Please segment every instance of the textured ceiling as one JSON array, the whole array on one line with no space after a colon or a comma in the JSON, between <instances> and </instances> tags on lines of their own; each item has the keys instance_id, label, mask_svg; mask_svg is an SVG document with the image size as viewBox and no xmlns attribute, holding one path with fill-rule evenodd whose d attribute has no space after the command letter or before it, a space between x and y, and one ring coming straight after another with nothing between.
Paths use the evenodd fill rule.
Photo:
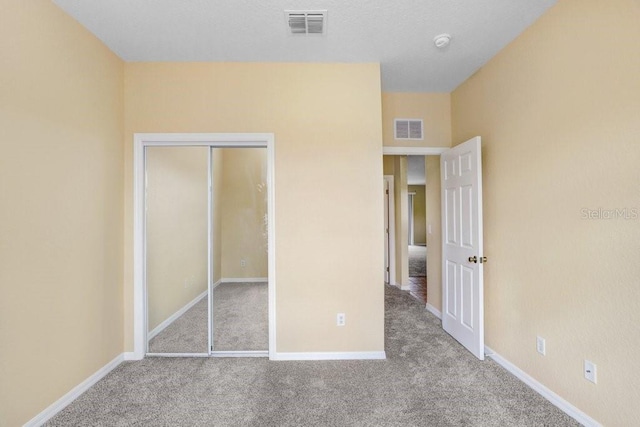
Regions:
<instances>
[{"instance_id":1,"label":"textured ceiling","mask_svg":"<svg viewBox=\"0 0 640 427\"><path fill-rule=\"evenodd\" d=\"M393 92L450 92L478 69L558 0L271 0L52 0L86 27L125 61L340 62L377 62L381 64L383 90ZM328 10L327 32L325 36L288 36L284 13L286 9ZM435 48L432 38L441 33L449 33L452 37L451 45L442 51Z\"/></svg>"}]
</instances>

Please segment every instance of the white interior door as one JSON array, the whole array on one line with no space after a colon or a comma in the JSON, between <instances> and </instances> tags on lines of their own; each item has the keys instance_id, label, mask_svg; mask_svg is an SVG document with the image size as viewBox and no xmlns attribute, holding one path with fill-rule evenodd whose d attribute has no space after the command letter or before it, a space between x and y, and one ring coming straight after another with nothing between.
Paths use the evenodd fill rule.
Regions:
<instances>
[{"instance_id":1,"label":"white interior door","mask_svg":"<svg viewBox=\"0 0 640 427\"><path fill-rule=\"evenodd\" d=\"M483 268L483 264L486 260L483 255L481 154L481 137L475 137L441 154L441 187L442 209L443 300L442 323L444 330L457 340L480 360L484 360Z\"/></svg>"}]
</instances>

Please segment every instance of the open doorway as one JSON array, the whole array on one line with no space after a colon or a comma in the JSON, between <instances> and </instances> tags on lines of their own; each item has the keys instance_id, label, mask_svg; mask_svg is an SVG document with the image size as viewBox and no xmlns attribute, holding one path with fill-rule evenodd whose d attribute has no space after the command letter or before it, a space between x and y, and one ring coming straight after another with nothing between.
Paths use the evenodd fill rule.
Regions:
<instances>
[{"instance_id":1,"label":"open doorway","mask_svg":"<svg viewBox=\"0 0 640 427\"><path fill-rule=\"evenodd\" d=\"M427 260L427 235L426 230L427 226L426 213L427 209L426 198L426 175L425 156L407 156L407 173L408 205L407 209L408 219L408 265L409 291L413 297L417 299L423 304L427 304L427 286L426 282Z\"/></svg>"},{"instance_id":2,"label":"open doorway","mask_svg":"<svg viewBox=\"0 0 640 427\"><path fill-rule=\"evenodd\" d=\"M444 149L434 153L427 149L411 150L405 155L392 153L387 154L388 147L383 158L383 165L385 180L392 187L389 192L395 196L395 201L387 208L395 215L395 219L389 221L390 226L389 260L395 271L389 274L388 283L408 292L434 313L439 313L441 294L441 268L440 179L439 154ZM414 155L411 151L418 151Z\"/></svg>"}]
</instances>

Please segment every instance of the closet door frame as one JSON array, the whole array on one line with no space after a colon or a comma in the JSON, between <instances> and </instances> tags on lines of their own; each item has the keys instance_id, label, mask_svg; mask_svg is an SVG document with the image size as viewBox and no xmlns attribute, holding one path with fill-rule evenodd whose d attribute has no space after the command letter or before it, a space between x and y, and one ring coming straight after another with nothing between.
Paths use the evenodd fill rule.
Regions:
<instances>
[{"instance_id":1,"label":"closet door frame","mask_svg":"<svg viewBox=\"0 0 640 427\"><path fill-rule=\"evenodd\" d=\"M211 330L209 330L209 344L207 352L190 354L167 353L160 356L225 357L268 357L272 360L276 354L275 273L275 235L274 178L275 142L273 133L178 133L135 133L134 138L133 174L134 182L134 217L133 230L134 256L133 271L134 275L133 290L133 327L134 351L125 353L126 360L142 360L147 353L148 348L147 329L146 260L145 227L145 147L180 146L200 146L209 147L209 180L208 203L209 218L208 249L209 329L211 328L211 311L212 273L211 256L212 252L211 219L211 148L267 148L267 158L268 272L268 313L269 347L268 352L254 351L220 352L211 350Z\"/></svg>"}]
</instances>

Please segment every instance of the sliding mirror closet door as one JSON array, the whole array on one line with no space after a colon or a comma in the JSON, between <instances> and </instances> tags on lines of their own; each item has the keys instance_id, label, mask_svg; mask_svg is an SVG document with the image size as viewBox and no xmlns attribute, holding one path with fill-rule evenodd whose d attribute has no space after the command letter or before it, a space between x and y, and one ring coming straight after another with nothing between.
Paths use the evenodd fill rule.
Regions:
<instances>
[{"instance_id":1,"label":"sliding mirror closet door","mask_svg":"<svg viewBox=\"0 0 640 427\"><path fill-rule=\"evenodd\" d=\"M208 353L208 247L208 215L209 147L183 147L147 147L145 152L146 182L146 218L145 222L146 240L146 281L148 340L148 353Z\"/></svg>"},{"instance_id":2,"label":"sliding mirror closet door","mask_svg":"<svg viewBox=\"0 0 640 427\"><path fill-rule=\"evenodd\" d=\"M267 148L251 148L213 148L211 153L212 175L212 271L213 283L212 302L212 352L219 352L268 351L268 307L267 196Z\"/></svg>"}]
</instances>

